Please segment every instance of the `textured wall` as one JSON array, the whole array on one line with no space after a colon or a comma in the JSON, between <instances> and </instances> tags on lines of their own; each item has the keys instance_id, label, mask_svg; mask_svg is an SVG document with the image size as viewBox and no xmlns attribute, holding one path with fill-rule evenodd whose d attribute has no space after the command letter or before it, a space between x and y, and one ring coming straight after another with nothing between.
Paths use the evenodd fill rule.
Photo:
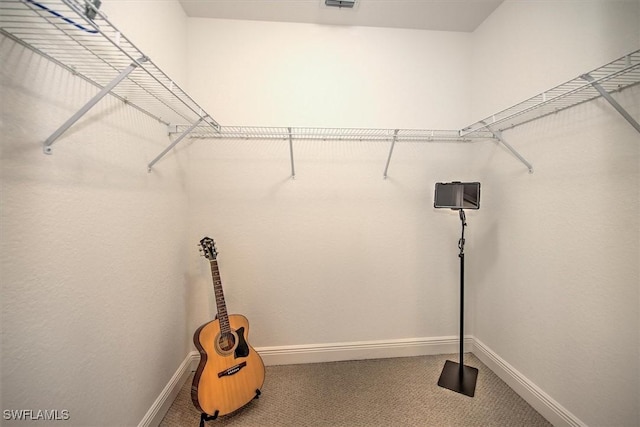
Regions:
<instances>
[{"instance_id":1,"label":"textured wall","mask_svg":"<svg viewBox=\"0 0 640 427\"><path fill-rule=\"evenodd\" d=\"M381 179L389 145L372 143L295 143L297 180L290 180L287 142L187 141L148 175L145 166L168 142L163 127L108 98L66 134L49 157L42 154L40 143L96 90L3 37L0 88L3 101L1 159L2 407L70 409L74 425L136 425L189 351L192 330L213 315L210 272L194 245L206 233L218 240L222 276L231 312L244 312L252 323L251 343L262 346L456 335L459 221L456 214L432 209L433 182L457 179L483 181L482 210L468 213L469 331L588 424L638 424L638 154L637 135L601 100L505 134L537 168L534 175L496 144L397 144L387 180ZM565 80L638 47L636 2L565 2L555 11L545 2L507 2L473 35L189 19L189 31L174 2L157 2L151 15L144 2L109 3L109 14L124 31L223 124L321 126L453 128ZM618 95L621 102L638 118L638 89ZM516 12L517 3L530 3L527 13Z\"/></svg>"},{"instance_id":2,"label":"textured wall","mask_svg":"<svg viewBox=\"0 0 640 427\"><path fill-rule=\"evenodd\" d=\"M222 267L232 308L246 313L253 322L253 339L257 346L452 335L456 335L459 219L431 208L433 182L455 179L483 180L483 209L469 215L468 243L469 331L586 423L634 425L638 418L638 309L637 134L601 101L505 134L537 168L534 175L504 149L490 142L467 146L440 144L401 144L395 148L388 181L380 180L388 146L381 143L295 143L297 180L290 181L287 142L195 142L191 149L192 241L204 232L219 236ZM448 109L441 97L458 96L453 81L471 81L458 88L475 118L491 113L638 48L637 2L565 2L555 7L539 2L508 2L469 39L447 39L443 34L406 34L412 41L404 44L403 57L416 59L412 66L397 69L393 62L376 64L375 72L349 74L341 80L335 70L347 63L360 70L386 54L405 34L389 31L387 43L375 48L364 41L378 39L364 29L338 29L282 24L189 20L190 84L232 124L420 127L467 124L468 110ZM375 105L364 94L370 78L411 88L401 103L383 82L375 87ZM209 295L209 274L197 257L191 269L202 299ZM471 53L469 65L446 61L456 48ZM622 93L621 100L637 118L637 94ZM420 97L431 83L447 89L435 97ZM610 202L627 197L628 204L610 215ZM445 78L436 69L446 63L453 69ZM222 53L219 57L199 55L207 47ZM206 77L213 69L225 77L221 82ZM208 316L201 306L194 311L194 320ZM344 44L324 44L315 39L337 40L341 36ZM308 62L300 61L291 52L304 52ZM431 56L436 70L420 61ZM342 59L330 69L332 54ZM306 91L295 87L297 81L305 81ZM593 403L605 398L607 409ZM615 286L609 294L603 280ZM315 64L326 72L313 74ZM440 49L429 50L436 39ZM581 375L596 368L597 375ZM343 53L352 47L353 57ZM342 95L346 104L335 102Z\"/></svg>"},{"instance_id":3,"label":"textured wall","mask_svg":"<svg viewBox=\"0 0 640 427\"><path fill-rule=\"evenodd\" d=\"M286 142L202 141L190 148L191 235L194 242L206 233L215 238L219 245L221 270L230 310L245 313L252 323L252 342L257 346L311 344L457 335L457 299L459 218L450 212L433 209L433 183L437 180L474 179L475 175L464 169L464 162L451 166L450 161L466 155L466 145L397 144L387 180L381 178L389 145L366 142L321 142L295 143L297 179L289 179L288 148ZM203 300L211 294L210 273L205 262L197 260L192 270ZM211 302L207 305L200 303L194 313L205 318L216 310Z\"/></svg>"},{"instance_id":4,"label":"textured wall","mask_svg":"<svg viewBox=\"0 0 640 427\"><path fill-rule=\"evenodd\" d=\"M54 155L43 155L41 143L98 90L7 38L0 37L1 158L0 221L0 259L2 319L2 409L69 410L70 420L65 425L137 426L189 351L191 331L186 330L187 284L184 276L187 200L183 169L184 157L179 153L162 161L155 173L147 173L146 166L168 143L166 128L113 98L105 98L53 145Z\"/></svg>"},{"instance_id":5,"label":"textured wall","mask_svg":"<svg viewBox=\"0 0 640 427\"><path fill-rule=\"evenodd\" d=\"M469 259L474 276L474 335L567 409L588 425L635 426L639 422L638 403L640 382L639 293L640 226L638 216L640 205L640 150L638 133L602 99L508 132L503 136L532 162L536 172L530 176L525 167L498 146L476 153L487 168L481 177L486 190L478 222L478 237L470 250L478 256ZM634 117L640 117L640 92L637 87L616 96Z\"/></svg>"},{"instance_id":6,"label":"textured wall","mask_svg":"<svg viewBox=\"0 0 640 427\"><path fill-rule=\"evenodd\" d=\"M599 99L504 133L504 138L534 165L535 174L529 175L525 166L499 146L478 149L476 161L485 189L477 239L472 241L479 257L469 259L476 270L474 335L585 423L594 426L634 426L640 424L639 283L640 135L604 99ZM640 47L640 1L614 2L543 2L506 2L474 33L474 115L490 105L504 107L515 94L529 96L577 76ZM614 95L635 119L640 121L640 92L637 87ZM499 44L501 53L488 56Z\"/></svg>"},{"instance_id":7,"label":"textured wall","mask_svg":"<svg viewBox=\"0 0 640 427\"><path fill-rule=\"evenodd\" d=\"M494 113L545 91L616 59L640 47L640 1L634 0L547 1L506 0L473 32L471 54L472 64L470 101L469 105L473 121L480 120Z\"/></svg>"},{"instance_id":8,"label":"textured wall","mask_svg":"<svg viewBox=\"0 0 640 427\"><path fill-rule=\"evenodd\" d=\"M195 93L200 95L204 108L227 125L448 129L460 128L468 122L468 104L470 53L470 33L460 33L361 27L349 27L267 22L197 19L191 18L189 22L189 81Z\"/></svg>"},{"instance_id":9,"label":"textured wall","mask_svg":"<svg viewBox=\"0 0 640 427\"><path fill-rule=\"evenodd\" d=\"M220 243L221 268L231 310L245 313L253 323L253 343L258 346L309 344L456 335L459 218L433 208L433 185L437 180L476 179L463 160L469 155L463 144L396 144L387 180L382 179L390 143L294 141L296 180L290 180L288 141L194 141L190 148L189 189L192 205L190 234L193 241L208 233ZM189 82L195 93L199 93L224 124L310 126L452 128L465 122L468 116L464 101L467 94L469 34L364 28L349 28L296 24L189 19ZM200 290L199 301L211 294L208 265L197 259L191 270ZM193 327L212 316L214 304L194 306ZM216 55L202 55L207 49Z\"/></svg>"}]
</instances>

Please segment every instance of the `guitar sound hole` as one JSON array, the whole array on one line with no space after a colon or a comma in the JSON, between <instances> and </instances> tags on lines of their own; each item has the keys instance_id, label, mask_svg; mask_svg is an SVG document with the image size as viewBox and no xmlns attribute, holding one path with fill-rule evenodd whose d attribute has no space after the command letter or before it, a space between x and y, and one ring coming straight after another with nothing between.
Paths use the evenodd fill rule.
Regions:
<instances>
[{"instance_id":1,"label":"guitar sound hole","mask_svg":"<svg viewBox=\"0 0 640 427\"><path fill-rule=\"evenodd\" d=\"M226 352L230 351L234 348L235 342L235 338L233 334L231 333L225 333L220 335L218 343L221 350L221 351Z\"/></svg>"}]
</instances>

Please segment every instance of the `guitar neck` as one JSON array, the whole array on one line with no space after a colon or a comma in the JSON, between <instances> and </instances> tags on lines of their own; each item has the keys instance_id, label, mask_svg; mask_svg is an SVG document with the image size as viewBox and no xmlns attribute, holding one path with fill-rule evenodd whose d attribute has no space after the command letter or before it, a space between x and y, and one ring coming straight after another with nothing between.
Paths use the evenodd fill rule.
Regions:
<instances>
[{"instance_id":1,"label":"guitar neck","mask_svg":"<svg viewBox=\"0 0 640 427\"><path fill-rule=\"evenodd\" d=\"M217 310L221 333L227 333L231 331L223 290L217 260L210 260L213 281L214 293L216 302Z\"/></svg>"}]
</instances>

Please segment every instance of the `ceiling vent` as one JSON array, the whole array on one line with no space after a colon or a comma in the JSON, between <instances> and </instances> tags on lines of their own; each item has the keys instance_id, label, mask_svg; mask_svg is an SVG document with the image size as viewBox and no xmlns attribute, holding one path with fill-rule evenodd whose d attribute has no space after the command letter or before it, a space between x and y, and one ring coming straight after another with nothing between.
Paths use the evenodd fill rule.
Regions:
<instances>
[{"instance_id":1,"label":"ceiling vent","mask_svg":"<svg viewBox=\"0 0 640 427\"><path fill-rule=\"evenodd\" d=\"M355 3L355 0L325 0L325 5L330 7L347 8L353 8Z\"/></svg>"}]
</instances>

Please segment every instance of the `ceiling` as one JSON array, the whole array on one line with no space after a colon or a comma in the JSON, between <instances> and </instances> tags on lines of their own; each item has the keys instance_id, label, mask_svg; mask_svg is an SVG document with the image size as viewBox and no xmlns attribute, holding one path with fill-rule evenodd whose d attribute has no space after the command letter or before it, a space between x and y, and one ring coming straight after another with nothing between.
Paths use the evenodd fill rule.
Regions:
<instances>
[{"instance_id":1,"label":"ceiling","mask_svg":"<svg viewBox=\"0 0 640 427\"><path fill-rule=\"evenodd\" d=\"M188 17L268 21L310 23L330 25L365 26L417 29L445 31L472 32L505 0L357 0L353 8L326 7L323 0L179 0Z\"/></svg>"}]
</instances>

